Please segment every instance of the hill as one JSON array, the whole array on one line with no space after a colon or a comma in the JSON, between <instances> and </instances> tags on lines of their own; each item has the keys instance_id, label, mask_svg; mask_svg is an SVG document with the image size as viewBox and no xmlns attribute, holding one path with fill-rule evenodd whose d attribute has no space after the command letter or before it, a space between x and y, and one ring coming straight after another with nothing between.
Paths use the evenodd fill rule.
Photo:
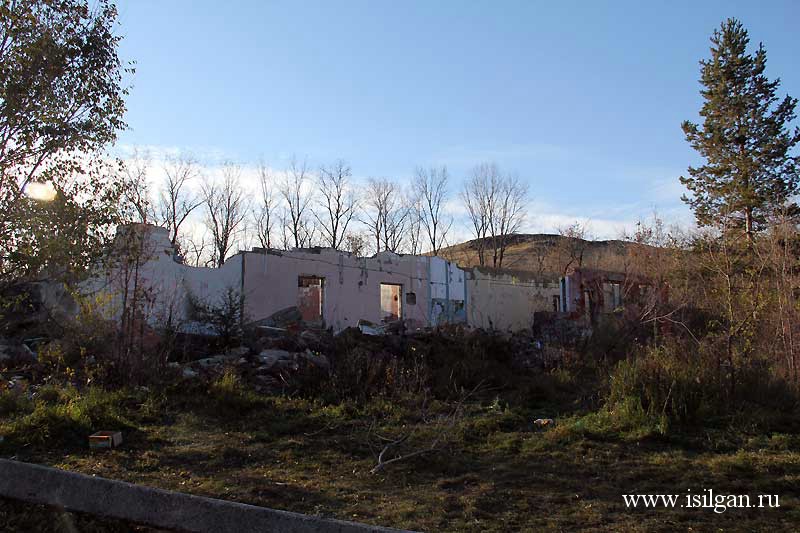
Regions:
<instances>
[{"instance_id":1,"label":"hill","mask_svg":"<svg viewBox=\"0 0 800 533\"><path fill-rule=\"evenodd\" d=\"M502 266L504 270L512 270L531 273L543 278L556 277L560 276L568 266L581 266L606 270L623 270L625 259L634 243L620 240L608 240L596 241L551 234L519 234L510 237L511 241L506 250ZM478 251L481 240L475 239L441 249L439 255L466 267L480 266ZM492 250L486 250L485 267L492 267Z\"/></svg>"}]
</instances>

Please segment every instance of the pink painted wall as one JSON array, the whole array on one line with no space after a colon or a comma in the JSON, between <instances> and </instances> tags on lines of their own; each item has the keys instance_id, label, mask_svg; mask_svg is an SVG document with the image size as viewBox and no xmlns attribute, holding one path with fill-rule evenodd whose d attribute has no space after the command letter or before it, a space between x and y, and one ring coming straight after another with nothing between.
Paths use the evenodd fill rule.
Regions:
<instances>
[{"instance_id":1,"label":"pink painted wall","mask_svg":"<svg viewBox=\"0 0 800 533\"><path fill-rule=\"evenodd\" d=\"M402 284L402 314L411 327L428 325L429 285L428 281L429 257L402 256L385 252L370 258L357 258L347 253L328 249L320 249L318 253L310 250L296 251L246 252L243 256L245 262L244 275L245 308L249 319L256 320L265 318L277 311L298 304L298 276L317 276L325 278L323 304L323 318L326 325L338 331L350 326L356 326L360 318L379 324L381 320L380 283ZM416 293L416 305L410 305L405 302L408 291Z\"/></svg>"}]
</instances>

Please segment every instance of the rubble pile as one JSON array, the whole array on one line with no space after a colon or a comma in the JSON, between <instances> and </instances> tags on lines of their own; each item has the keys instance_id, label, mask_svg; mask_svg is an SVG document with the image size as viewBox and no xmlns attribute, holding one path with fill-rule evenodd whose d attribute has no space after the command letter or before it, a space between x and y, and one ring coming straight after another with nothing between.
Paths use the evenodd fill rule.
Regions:
<instances>
[{"instance_id":1,"label":"rubble pile","mask_svg":"<svg viewBox=\"0 0 800 533\"><path fill-rule=\"evenodd\" d=\"M381 387L380 380L396 383L400 376L415 372L419 375L418 382L437 379L429 377L437 373L447 380L457 366L461 373L489 373L537 371L558 365L564 350L554 344L546 344L539 333L504 333L469 329L459 325L441 327L436 330L407 330L400 321L383 324L360 323L336 334L315 324L304 323L296 307L280 310L269 318L246 327L239 346L214 351L207 338L200 349L173 355L177 360L167 363L167 372L162 376L167 382L193 381L209 384L231 369L256 392L267 394L289 393L300 390L311 392L339 386L347 379L350 387ZM36 386L47 379L49 368L37 360L36 343L14 342L0 338L0 382L4 388L35 394Z\"/></svg>"}]
</instances>

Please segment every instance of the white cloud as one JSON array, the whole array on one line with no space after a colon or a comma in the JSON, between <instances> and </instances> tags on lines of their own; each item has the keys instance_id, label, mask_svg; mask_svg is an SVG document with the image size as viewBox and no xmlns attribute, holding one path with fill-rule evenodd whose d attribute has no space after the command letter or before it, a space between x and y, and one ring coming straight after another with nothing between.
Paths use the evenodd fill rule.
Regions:
<instances>
[{"instance_id":1,"label":"white cloud","mask_svg":"<svg viewBox=\"0 0 800 533\"><path fill-rule=\"evenodd\" d=\"M678 200L684 189L671 169L651 168L625 170L625 176L636 176L651 184L650 193L642 201L583 207L573 205L567 193L556 201L530 200L525 223L520 231L526 233L557 233L558 229L580 221L590 236L599 239L617 239L624 233L632 234L638 221L651 219L655 213L669 225L692 226L692 218L688 208ZM202 179L217 180L221 178L223 163L237 160L219 149L188 149L172 146L138 146L122 145L117 147L117 155L124 160L130 160L136 152L150 155L150 171L148 176L153 192L157 191L165 176L164 169L170 158L187 152L197 158L200 177L188 186L193 193L199 194ZM535 153L561 157L567 154L567 150L554 145L536 144L511 146L504 149L489 149L477 152L459 148L453 149L447 163L454 163L453 157L460 157L462 162L470 164L482 160L500 160L511 154L527 157ZM448 240L451 245L471 239L468 217L459 197L462 183L454 178L451 183L450 197L443 210L455 220ZM240 161L241 183L248 196L254 201L261 195L258 163ZM186 229L199 237L204 230L202 206L196 210L187 221ZM288 156L275 165L267 165L276 185L286 173L287 162L292 156ZM368 178L354 175L355 188L362 189ZM315 174L317 167L308 161L309 174ZM410 177L396 180L405 187ZM314 188L313 183L310 179L306 185L308 192ZM352 229L363 230L356 221Z\"/></svg>"}]
</instances>

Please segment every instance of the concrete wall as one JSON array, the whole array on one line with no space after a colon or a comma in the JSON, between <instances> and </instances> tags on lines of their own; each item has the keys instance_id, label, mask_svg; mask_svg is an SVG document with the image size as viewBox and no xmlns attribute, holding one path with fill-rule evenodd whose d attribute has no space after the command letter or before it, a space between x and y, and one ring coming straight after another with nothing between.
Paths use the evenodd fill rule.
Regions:
<instances>
[{"instance_id":1,"label":"concrete wall","mask_svg":"<svg viewBox=\"0 0 800 533\"><path fill-rule=\"evenodd\" d=\"M401 255L385 251L369 258L359 258L348 253L326 248L302 249L283 251L258 249L233 256L220 268L196 268L177 263L165 228L137 225L132 229L148 232L147 259L139 270L140 284L153 299L145 312L152 323L163 323L170 315L179 323L188 323L187 329L203 330L203 325L190 322L190 299L210 304L220 303L228 288L244 293L246 318L253 321L263 319L282 309L310 303L319 307L315 286L300 288L299 278L322 278L322 322L336 331L358 324L361 319L381 323L381 283L399 285L402 316L411 328L441 325L447 323L465 323L471 326L504 330L519 330L531 327L534 312L553 310L553 296L560 296L563 305L573 306L577 294L570 294L578 284L571 286L565 303L558 282L538 280L519 274L504 273L496 274L476 269L466 272L453 263L438 257ZM98 276L85 285L86 292L106 293L114 296L112 306L118 309L124 280L119 268Z\"/></svg>"},{"instance_id":2,"label":"concrete wall","mask_svg":"<svg viewBox=\"0 0 800 533\"><path fill-rule=\"evenodd\" d=\"M421 258L428 259L430 267L430 308L429 312L431 325L438 325L446 323L465 323L467 320L465 304L467 297L467 291L465 283L466 273L455 264L438 257Z\"/></svg>"},{"instance_id":3,"label":"concrete wall","mask_svg":"<svg viewBox=\"0 0 800 533\"><path fill-rule=\"evenodd\" d=\"M539 280L511 274L494 274L480 271L476 268L467 273L467 288L468 292L467 319L470 326L514 331L530 328L533 324L533 313L539 311L553 311L553 296L560 296L560 288L557 281Z\"/></svg>"},{"instance_id":4,"label":"concrete wall","mask_svg":"<svg viewBox=\"0 0 800 533\"><path fill-rule=\"evenodd\" d=\"M203 533L248 532L271 533L400 533L400 530L330 519L164 490L31 464L0 459L0 496L36 504L42 504L103 517L110 517L170 530Z\"/></svg>"},{"instance_id":5,"label":"concrete wall","mask_svg":"<svg viewBox=\"0 0 800 533\"><path fill-rule=\"evenodd\" d=\"M146 236L138 278L139 287L147 296L145 313L151 323L163 323L169 316L189 330L204 330L203 325L192 322L190 301L194 300L208 304L219 304L229 288L244 294L246 319L255 321L266 318L280 310L307 302L310 290L299 287L299 277L322 278L322 322L336 331L358 324L361 319L380 324L383 316L381 308L381 283L399 286L401 313L408 326L413 328L465 320L465 273L454 264L436 257L400 255L385 251L368 258L359 258L348 253L326 248L300 249L284 251L258 249L233 255L221 268L196 268L176 262L166 229L154 226L135 225L121 228L117 244L122 249L125 236L137 231ZM109 318L119 317L125 284L132 293L132 282L118 262L116 268L101 272L82 286L83 293L109 296L108 311Z\"/></svg>"},{"instance_id":6,"label":"concrete wall","mask_svg":"<svg viewBox=\"0 0 800 533\"><path fill-rule=\"evenodd\" d=\"M401 314L411 327L421 327L429 324L428 302L430 295L428 276L428 257L402 256L387 251L370 258L359 258L345 252L322 248L311 250L249 252L242 254L245 263L244 270L245 303L246 313L250 319L264 318L283 308L298 305L298 276L314 276L324 278L323 291L323 319L326 325L337 331L356 325L361 318L379 324L382 318L380 285L384 283L401 285ZM416 304L408 303L408 292L414 292Z\"/></svg>"},{"instance_id":7,"label":"concrete wall","mask_svg":"<svg viewBox=\"0 0 800 533\"><path fill-rule=\"evenodd\" d=\"M147 238L141 253L141 264L138 268L138 287L143 292L144 310L149 322L162 323L170 317L185 322L189 317L190 297L207 304L218 304L228 288L241 290L242 270L241 255L232 256L221 268L197 268L178 263L173 259L174 253L166 229L154 226L134 225L132 230L144 232ZM133 265L124 270L117 262L117 267L102 271L81 286L81 292L101 298L103 294L108 296L107 313L111 318L118 317L121 311L122 297L126 283L129 287L129 292L133 293Z\"/></svg>"}]
</instances>

